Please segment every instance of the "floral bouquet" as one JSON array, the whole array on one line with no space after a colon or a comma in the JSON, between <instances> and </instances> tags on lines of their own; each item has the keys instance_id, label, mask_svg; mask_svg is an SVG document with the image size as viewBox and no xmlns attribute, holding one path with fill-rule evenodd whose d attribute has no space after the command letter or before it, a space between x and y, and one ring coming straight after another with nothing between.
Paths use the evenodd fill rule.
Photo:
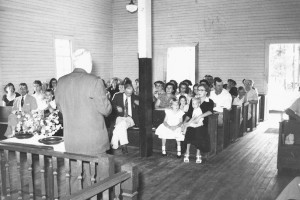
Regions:
<instances>
[{"instance_id":1,"label":"floral bouquet","mask_svg":"<svg viewBox=\"0 0 300 200\"><path fill-rule=\"evenodd\" d=\"M55 134L58 130L63 128L62 127L60 123L59 125L59 121L58 110L56 110L51 113L50 114L49 116L45 117L43 111L32 111L32 113L28 114L26 114L22 111L15 111L12 113L16 115L18 121L16 127L16 134L32 134L32 135L36 134L46 136L51 136Z\"/></svg>"},{"instance_id":2,"label":"floral bouquet","mask_svg":"<svg viewBox=\"0 0 300 200\"><path fill-rule=\"evenodd\" d=\"M15 114L17 118L17 122L18 121L15 129L17 134L33 134L39 129L39 125L40 121L42 118L43 117L41 112L35 111L34 111L31 113L25 113L22 111L14 111L13 114Z\"/></svg>"},{"instance_id":3,"label":"floral bouquet","mask_svg":"<svg viewBox=\"0 0 300 200\"><path fill-rule=\"evenodd\" d=\"M61 124L59 124L59 119L58 110L56 110L49 114L49 116L43 118L40 122L40 131L41 135L47 136L51 136L53 135L59 130L63 128Z\"/></svg>"}]
</instances>

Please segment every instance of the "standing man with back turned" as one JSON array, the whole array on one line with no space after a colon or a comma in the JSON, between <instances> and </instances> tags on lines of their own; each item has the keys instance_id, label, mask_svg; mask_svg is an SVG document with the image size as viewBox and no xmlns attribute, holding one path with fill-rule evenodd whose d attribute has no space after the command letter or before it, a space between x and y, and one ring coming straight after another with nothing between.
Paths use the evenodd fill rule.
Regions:
<instances>
[{"instance_id":1,"label":"standing man with back turned","mask_svg":"<svg viewBox=\"0 0 300 200\"><path fill-rule=\"evenodd\" d=\"M104 116L108 116L111 112L112 108L110 103L106 95L106 91L102 80L94 75L90 74L92 70L92 58L90 52L83 49L79 49L74 54L73 59L74 71L60 78L55 93L55 98L57 106L63 115L64 137L66 152L90 155L97 155L105 152L110 148L107 130L105 125Z\"/></svg>"}]
</instances>

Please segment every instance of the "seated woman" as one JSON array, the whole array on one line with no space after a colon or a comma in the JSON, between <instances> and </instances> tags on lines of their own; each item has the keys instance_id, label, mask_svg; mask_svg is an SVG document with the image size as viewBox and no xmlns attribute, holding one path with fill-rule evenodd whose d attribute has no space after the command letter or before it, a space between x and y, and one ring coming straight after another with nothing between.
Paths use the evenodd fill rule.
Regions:
<instances>
[{"instance_id":1,"label":"seated woman","mask_svg":"<svg viewBox=\"0 0 300 200\"><path fill-rule=\"evenodd\" d=\"M165 89L165 93L162 94L158 96L157 100L155 104L155 108L157 109L162 108L168 108L170 104L171 99L176 97L175 96L175 94L174 85L170 82L166 84Z\"/></svg>"},{"instance_id":2,"label":"seated woman","mask_svg":"<svg viewBox=\"0 0 300 200\"><path fill-rule=\"evenodd\" d=\"M53 78L52 78L49 83L49 89L53 90L54 93L57 87L57 79Z\"/></svg>"},{"instance_id":3,"label":"seated woman","mask_svg":"<svg viewBox=\"0 0 300 200\"><path fill-rule=\"evenodd\" d=\"M196 163L202 163L201 153L208 153L210 150L210 137L208 131L208 116L212 114L213 112L214 102L210 99L208 98L210 94L210 87L204 84L200 84L198 88L198 92L196 96L196 98L200 98L200 108L202 112L202 114L195 119L193 119L193 121L202 120L203 118L203 124L202 126L194 127L187 127L186 132L185 141L187 145L186 154L185 152L184 158L184 162L189 162L190 148L191 144L195 145L196 149L197 149L196 158ZM193 115L194 107L197 108L197 106L193 106L191 101L188 112L184 120L184 124L182 127L183 131L184 130L187 123L192 119Z\"/></svg>"},{"instance_id":4,"label":"seated woman","mask_svg":"<svg viewBox=\"0 0 300 200\"><path fill-rule=\"evenodd\" d=\"M185 96L187 100L188 105L189 103L191 98L189 94L189 88L187 84L188 83L182 82L179 84L179 92L176 96L176 97L178 100L180 96Z\"/></svg>"},{"instance_id":5,"label":"seated woman","mask_svg":"<svg viewBox=\"0 0 300 200\"><path fill-rule=\"evenodd\" d=\"M110 87L109 86L107 90L110 94L110 98L111 96L110 100L112 99L115 93L119 92L118 80L119 79L115 78L111 80Z\"/></svg>"},{"instance_id":6,"label":"seated woman","mask_svg":"<svg viewBox=\"0 0 300 200\"><path fill-rule=\"evenodd\" d=\"M156 102L159 96L165 93L164 88L164 82L160 81L156 81L155 83L154 81L155 90L153 94L153 101Z\"/></svg>"},{"instance_id":7,"label":"seated woman","mask_svg":"<svg viewBox=\"0 0 300 200\"><path fill-rule=\"evenodd\" d=\"M190 97L195 97L197 93L199 84L197 82L193 87L192 96ZM201 82L200 83L201 85Z\"/></svg>"},{"instance_id":8,"label":"seated woman","mask_svg":"<svg viewBox=\"0 0 300 200\"><path fill-rule=\"evenodd\" d=\"M36 99L32 96L28 94L28 88L26 83L22 83L19 85L19 89L21 96L17 97L14 102L13 104L12 111L13 113L16 112L20 111L25 113L26 114L31 114L31 112L37 109L37 104ZM18 121L18 120L15 114L10 114L8 117L8 126L4 136L9 137L13 137L15 134L15 126L17 125Z\"/></svg>"},{"instance_id":9,"label":"seated woman","mask_svg":"<svg viewBox=\"0 0 300 200\"><path fill-rule=\"evenodd\" d=\"M178 84L176 80L170 80L169 82L173 84L174 85L175 95L175 97L178 93L177 88L178 90Z\"/></svg>"},{"instance_id":10,"label":"seated woman","mask_svg":"<svg viewBox=\"0 0 300 200\"><path fill-rule=\"evenodd\" d=\"M240 86L238 89L238 96L234 98L233 103L233 105L242 106L244 102L245 103L246 101L246 96L245 98L246 92L243 86Z\"/></svg>"},{"instance_id":11,"label":"seated woman","mask_svg":"<svg viewBox=\"0 0 300 200\"><path fill-rule=\"evenodd\" d=\"M42 89L42 84L40 80L35 80L33 83L33 87L34 91L33 96L36 100L38 106L37 110L44 110L44 97L45 97L43 92Z\"/></svg>"},{"instance_id":12,"label":"seated woman","mask_svg":"<svg viewBox=\"0 0 300 200\"><path fill-rule=\"evenodd\" d=\"M20 94L16 92L15 93L15 88L13 84L12 83L8 83L4 88L4 90L6 94L3 95L2 101L2 105L5 106L13 106L14 101L16 97L20 96Z\"/></svg>"}]
</instances>

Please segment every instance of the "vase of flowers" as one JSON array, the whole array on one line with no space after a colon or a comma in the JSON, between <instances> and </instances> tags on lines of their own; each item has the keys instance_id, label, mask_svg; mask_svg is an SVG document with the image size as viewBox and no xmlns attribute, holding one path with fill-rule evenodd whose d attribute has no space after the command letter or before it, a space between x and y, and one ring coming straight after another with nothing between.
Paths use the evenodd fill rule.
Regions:
<instances>
[{"instance_id":1,"label":"vase of flowers","mask_svg":"<svg viewBox=\"0 0 300 200\"><path fill-rule=\"evenodd\" d=\"M15 129L16 133L16 137L20 139L28 138L33 136L38 129L39 125L39 121L42 119L42 115L41 113L37 111L33 111L32 113L25 113L22 111L14 111L14 113L16 116L17 120L17 124Z\"/></svg>"},{"instance_id":2,"label":"vase of flowers","mask_svg":"<svg viewBox=\"0 0 300 200\"><path fill-rule=\"evenodd\" d=\"M58 110L54 110L53 112L48 115L48 116L43 118L40 122L40 130L39 134L43 135L44 136L52 136L59 130L63 128L61 124L59 123L59 119Z\"/></svg>"},{"instance_id":3,"label":"vase of flowers","mask_svg":"<svg viewBox=\"0 0 300 200\"><path fill-rule=\"evenodd\" d=\"M13 112L16 116L18 122L17 123L15 131L16 131L16 137L22 139L31 137L36 134L41 136L45 136L45 137L54 135L58 130L63 128L62 127L60 123L59 125L59 121L58 110L55 110L47 116L44 116L44 112L42 111L33 111L30 113L25 113L22 111L15 111Z\"/></svg>"}]
</instances>

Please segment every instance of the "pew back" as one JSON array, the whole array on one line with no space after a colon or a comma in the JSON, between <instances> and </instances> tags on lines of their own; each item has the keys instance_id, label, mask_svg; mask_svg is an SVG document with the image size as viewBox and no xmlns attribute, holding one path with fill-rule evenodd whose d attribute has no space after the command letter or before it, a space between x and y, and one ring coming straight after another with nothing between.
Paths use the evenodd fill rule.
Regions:
<instances>
[{"instance_id":1,"label":"pew back","mask_svg":"<svg viewBox=\"0 0 300 200\"><path fill-rule=\"evenodd\" d=\"M242 130L241 128L240 136L244 136L242 135L247 132L247 126L248 116L249 106L249 102L245 102L247 103L243 103L242 108L242 116L243 120L242 121Z\"/></svg>"},{"instance_id":2,"label":"pew back","mask_svg":"<svg viewBox=\"0 0 300 200\"><path fill-rule=\"evenodd\" d=\"M9 113L10 115L12 111L12 107L10 106L0 106L0 124L6 124L8 123L8 119Z\"/></svg>"},{"instance_id":3,"label":"pew back","mask_svg":"<svg viewBox=\"0 0 300 200\"><path fill-rule=\"evenodd\" d=\"M279 129L278 153L277 164L278 172L280 173L282 169L293 169L300 170L300 123L294 120L287 120L280 122ZM285 139L288 134L293 134L294 136L294 144L285 144Z\"/></svg>"},{"instance_id":4,"label":"pew back","mask_svg":"<svg viewBox=\"0 0 300 200\"><path fill-rule=\"evenodd\" d=\"M239 134L241 122L241 107L239 106L233 105L230 114L230 141L233 142L239 137Z\"/></svg>"}]
</instances>

